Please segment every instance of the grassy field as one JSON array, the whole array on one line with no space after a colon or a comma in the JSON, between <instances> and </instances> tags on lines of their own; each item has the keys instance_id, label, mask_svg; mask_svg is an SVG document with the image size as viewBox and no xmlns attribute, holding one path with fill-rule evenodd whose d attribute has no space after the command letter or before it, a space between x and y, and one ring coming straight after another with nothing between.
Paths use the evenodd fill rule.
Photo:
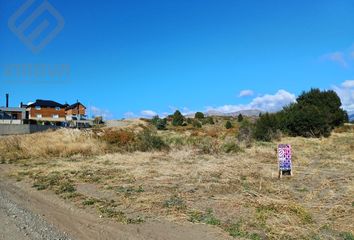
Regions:
<instances>
[{"instance_id":1,"label":"grassy field","mask_svg":"<svg viewBox=\"0 0 354 240\"><path fill-rule=\"evenodd\" d=\"M236 238L249 239L354 239L353 233L354 225L354 132L352 127L339 128L328 138L319 139L282 137L279 142L291 144L293 149L294 176L278 180L277 171L276 142L255 142L251 144L237 141L236 136L238 125L234 122L234 128L225 130L223 122L219 121L214 125L206 125L199 129L188 127L171 128L157 133L149 130L147 124L141 123L133 127L91 130L87 131L71 130L62 130L23 136L13 136L0 139L0 159L3 164L13 164L15 169L11 175L19 181L31 181L34 188L41 190L48 189L89 211L96 211L98 216L105 218L112 218L122 223L133 224L161 219L177 222L191 222L197 224L209 224L220 228Z\"/></svg>"}]
</instances>

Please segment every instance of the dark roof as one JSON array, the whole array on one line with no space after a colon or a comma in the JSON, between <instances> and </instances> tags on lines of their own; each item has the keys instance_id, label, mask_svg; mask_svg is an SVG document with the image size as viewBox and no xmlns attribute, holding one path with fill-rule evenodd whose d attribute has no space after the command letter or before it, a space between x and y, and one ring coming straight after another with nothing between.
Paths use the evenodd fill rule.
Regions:
<instances>
[{"instance_id":1,"label":"dark roof","mask_svg":"<svg viewBox=\"0 0 354 240\"><path fill-rule=\"evenodd\" d=\"M78 106L79 105L84 106L82 107L86 108L82 103L78 102L76 103L66 107L66 110L72 109L76 109Z\"/></svg>"},{"instance_id":2,"label":"dark roof","mask_svg":"<svg viewBox=\"0 0 354 240\"><path fill-rule=\"evenodd\" d=\"M34 107L38 106L43 107L57 107L64 108L64 105L61 104L57 102L49 100L43 100L37 99L36 102L33 103L27 106L28 107Z\"/></svg>"}]
</instances>

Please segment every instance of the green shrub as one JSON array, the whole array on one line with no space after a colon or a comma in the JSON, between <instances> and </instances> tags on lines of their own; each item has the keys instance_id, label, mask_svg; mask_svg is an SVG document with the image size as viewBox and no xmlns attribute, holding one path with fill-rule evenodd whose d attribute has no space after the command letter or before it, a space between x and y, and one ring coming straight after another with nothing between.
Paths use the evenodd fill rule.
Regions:
<instances>
[{"instance_id":1,"label":"green shrub","mask_svg":"<svg viewBox=\"0 0 354 240\"><path fill-rule=\"evenodd\" d=\"M327 122L331 128L341 125L348 121L348 116L347 112L342 109L341 108L342 103L336 92L332 90L324 91L317 89L312 89L308 92L303 92L297 99L297 104L301 106L315 106L326 116Z\"/></svg>"},{"instance_id":2,"label":"green shrub","mask_svg":"<svg viewBox=\"0 0 354 240\"><path fill-rule=\"evenodd\" d=\"M55 191L56 194L68 193L72 193L76 191L76 190L75 186L70 182L72 181L66 180L62 182L61 182L57 189Z\"/></svg>"},{"instance_id":3,"label":"green shrub","mask_svg":"<svg viewBox=\"0 0 354 240\"><path fill-rule=\"evenodd\" d=\"M227 153L237 153L242 151L241 147L234 142L227 142L229 143L225 143L222 148L223 148L224 152Z\"/></svg>"},{"instance_id":4,"label":"green shrub","mask_svg":"<svg viewBox=\"0 0 354 240\"><path fill-rule=\"evenodd\" d=\"M225 125L226 130L227 129L231 129L233 126L231 122L229 121L227 121Z\"/></svg>"},{"instance_id":5,"label":"green shrub","mask_svg":"<svg viewBox=\"0 0 354 240\"><path fill-rule=\"evenodd\" d=\"M98 203L98 200L91 198L87 198L89 199L86 199L81 203L85 206L89 206L94 205L97 201Z\"/></svg>"},{"instance_id":6,"label":"green shrub","mask_svg":"<svg viewBox=\"0 0 354 240\"><path fill-rule=\"evenodd\" d=\"M242 114L239 114L237 120L238 118L238 122L242 122L243 120L244 119Z\"/></svg>"},{"instance_id":7,"label":"green shrub","mask_svg":"<svg viewBox=\"0 0 354 240\"><path fill-rule=\"evenodd\" d=\"M157 130L166 130L167 123L167 119L165 118L163 119L159 119L156 124L155 127L156 125Z\"/></svg>"},{"instance_id":8,"label":"green shrub","mask_svg":"<svg viewBox=\"0 0 354 240\"><path fill-rule=\"evenodd\" d=\"M278 115L282 117L282 121L284 124L280 126L284 131L293 136L316 137L322 137L320 136L328 137L334 128L343 124L348 121L348 113L341 108L341 101L337 94L333 90L326 91L322 91L318 89L312 89L308 92L304 92L297 98L297 102L289 106L284 108L282 112Z\"/></svg>"},{"instance_id":9,"label":"green shrub","mask_svg":"<svg viewBox=\"0 0 354 240\"><path fill-rule=\"evenodd\" d=\"M155 116L151 119L151 122L155 127L157 123L160 119L161 118L157 115Z\"/></svg>"},{"instance_id":10,"label":"green shrub","mask_svg":"<svg viewBox=\"0 0 354 240\"><path fill-rule=\"evenodd\" d=\"M251 147L254 139L254 125L250 122L247 120L245 120L241 122L238 134L237 133L237 138L239 142L244 142L246 145L246 147Z\"/></svg>"},{"instance_id":11,"label":"green shrub","mask_svg":"<svg viewBox=\"0 0 354 240\"><path fill-rule=\"evenodd\" d=\"M287 112L286 129L290 135L294 136L313 137L318 137L322 136L327 137L330 135L332 128L329 122L328 115L321 109L314 105L303 105L305 106L297 105L292 105L286 109Z\"/></svg>"},{"instance_id":12,"label":"green shrub","mask_svg":"<svg viewBox=\"0 0 354 240\"><path fill-rule=\"evenodd\" d=\"M198 128L202 128L202 124L197 120L194 120L192 124L194 126L192 127Z\"/></svg>"},{"instance_id":13,"label":"green shrub","mask_svg":"<svg viewBox=\"0 0 354 240\"><path fill-rule=\"evenodd\" d=\"M271 114L261 114L256 124L254 133L256 140L269 141L279 136L279 132L281 131L292 136L317 137L328 137L334 128L343 124L348 121L348 113L341 108L341 101L337 94L333 91L322 91L318 89L312 89L308 92L304 92L297 98L297 102L283 108L283 110L277 113Z\"/></svg>"},{"instance_id":14,"label":"green shrub","mask_svg":"<svg viewBox=\"0 0 354 240\"><path fill-rule=\"evenodd\" d=\"M202 124L202 125L211 124L209 125L214 125L215 123L213 118L211 117L206 117L202 119L200 119L200 120Z\"/></svg>"},{"instance_id":15,"label":"green shrub","mask_svg":"<svg viewBox=\"0 0 354 240\"><path fill-rule=\"evenodd\" d=\"M158 114L157 116L154 116L151 121L152 125L154 125L155 126L157 130L166 130L167 123L167 119L165 118L163 119L159 118Z\"/></svg>"},{"instance_id":16,"label":"green shrub","mask_svg":"<svg viewBox=\"0 0 354 240\"><path fill-rule=\"evenodd\" d=\"M192 146L196 149L197 149L200 154L215 154L219 153L220 149L220 147L217 142L216 140L211 137L191 137L187 139L187 144L188 144Z\"/></svg>"},{"instance_id":17,"label":"green shrub","mask_svg":"<svg viewBox=\"0 0 354 240\"><path fill-rule=\"evenodd\" d=\"M175 126L183 126L185 118L184 117L179 110L176 110L174 114L173 113L172 121L172 125Z\"/></svg>"},{"instance_id":18,"label":"green shrub","mask_svg":"<svg viewBox=\"0 0 354 240\"><path fill-rule=\"evenodd\" d=\"M242 225L241 222L237 222L239 223L230 224L230 225L225 227L225 229L232 237L245 238L255 240L260 240L262 239L258 234L254 233L250 233L245 230Z\"/></svg>"},{"instance_id":19,"label":"green shrub","mask_svg":"<svg viewBox=\"0 0 354 240\"><path fill-rule=\"evenodd\" d=\"M150 130L149 129L145 129L137 135L137 141L136 146L137 144L137 150L145 152L155 150L168 150L169 148L169 146L164 142L162 138L157 135Z\"/></svg>"},{"instance_id":20,"label":"green shrub","mask_svg":"<svg viewBox=\"0 0 354 240\"><path fill-rule=\"evenodd\" d=\"M207 210L204 214L203 212L195 211L191 212L190 215L189 221L195 223L203 223L217 226L221 224L221 221L217 218L214 216L213 211L212 209L207 209Z\"/></svg>"},{"instance_id":21,"label":"green shrub","mask_svg":"<svg viewBox=\"0 0 354 240\"><path fill-rule=\"evenodd\" d=\"M350 232L342 232L340 235L340 237L344 240L354 240L354 235Z\"/></svg>"},{"instance_id":22,"label":"green shrub","mask_svg":"<svg viewBox=\"0 0 354 240\"><path fill-rule=\"evenodd\" d=\"M169 199L164 201L163 206L166 208L175 208L177 210L183 210L187 208L186 204L185 204L184 200L177 196L174 196Z\"/></svg>"},{"instance_id":23,"label":"green shrub","mask_svg":"<svg viewBox=\"0 0 354 240\"><path fill-rule=\"evenodd\" d=\"M196 112L195 115L195 119L202 119L206 116L203 115L205 114L201 112Z\"/></svg>"},{"instance_id":24,"label":"green shrub","mask_svg":"<svg viewBox=\"0 0 354 240\"><path fill-rule=\"evenodd\" d=\"M264 141L272 141L274 138L279 128L279 126L277 118L275 114L271 114L267 113L266 114L262 114L258 120L256 122L254 130L254 136L257 140Z\"/></svg>"}]
</instances>

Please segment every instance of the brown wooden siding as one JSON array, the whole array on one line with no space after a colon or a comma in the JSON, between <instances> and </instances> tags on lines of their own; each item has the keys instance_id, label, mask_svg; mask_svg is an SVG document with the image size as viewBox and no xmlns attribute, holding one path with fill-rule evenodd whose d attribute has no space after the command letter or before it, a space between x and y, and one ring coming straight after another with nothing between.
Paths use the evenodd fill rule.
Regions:
<instances>
[{"instance_id":1,"label":"brown wooden siding","mask_svg":"<svg viewBox=\"0 0 354 240\"><path fill-rule=\"evenodd\" d=\"M60 108L60 110L56 110L55 108L43 107L39 110L36 110L38 109L30 107L29 110L30 118L36 118L37 114L41 114L42 116L42 118L52 118L54 114L55 115L59 115L59 118L65 118L65 110L64 108Z\"/></svg>"},{"instance_id":2,"label":"brown wooden siding","mask_svg":"<svg viewBox=\"0 0 354 240\"><path fill-rule=\"evenodd\" d=\"M78 115L76 114L82 115L86 115L86 109L81 105L79 105L79 111L77 108L71 109L66 110L66 115Z\"/></svg>"}]
</instances>

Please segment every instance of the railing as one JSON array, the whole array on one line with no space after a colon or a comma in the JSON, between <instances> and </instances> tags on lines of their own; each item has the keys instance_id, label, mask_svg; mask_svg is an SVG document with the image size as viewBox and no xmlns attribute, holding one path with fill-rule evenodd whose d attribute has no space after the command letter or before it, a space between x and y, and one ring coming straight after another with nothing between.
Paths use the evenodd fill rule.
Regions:
<instances>
[{"instance_id":1,"label":"railing","mask_svg":"<svg viewBox=\"0 0 354 240\"><path fill-rule=\"evenodd\" d=\"M22 124L22 120L14 119L0 119L0 124L14 124L19 125L17 124Z\"/></svg>"}]
</instances>

